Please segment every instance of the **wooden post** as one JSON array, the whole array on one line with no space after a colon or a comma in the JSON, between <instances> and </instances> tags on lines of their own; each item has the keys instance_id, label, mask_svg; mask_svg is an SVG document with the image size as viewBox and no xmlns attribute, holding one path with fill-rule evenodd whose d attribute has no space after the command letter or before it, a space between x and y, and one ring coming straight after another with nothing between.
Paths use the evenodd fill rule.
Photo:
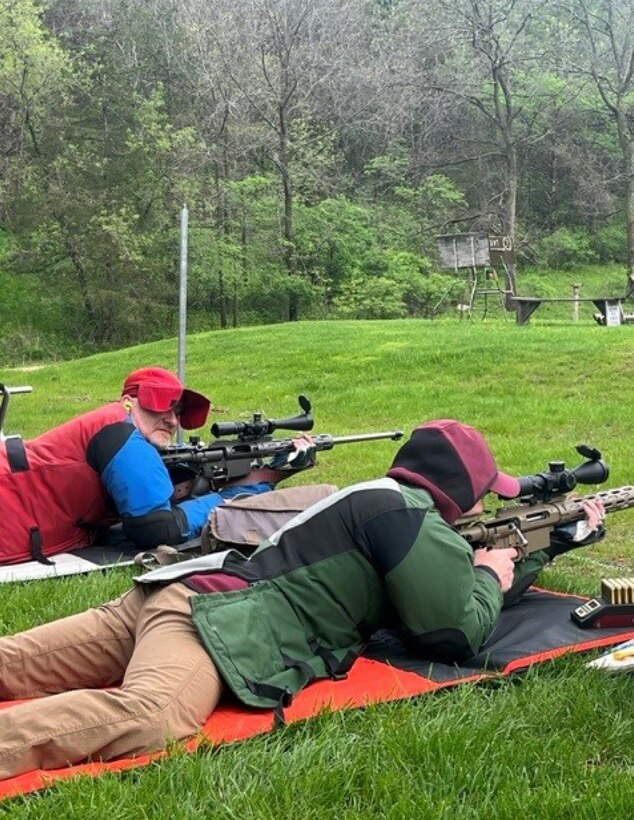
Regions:
<instances>
[{"instance_id":1,"label":"wooden post","mask_svg":"<svg viewBox=\"0 0 634 820\"><path fill-rule=\"evenodd\" d=\"M573 302L572 303L572 321L579 321L579 302L581 287L581 283L577 283L572 285Z\"/></svg>"}]
</instances>

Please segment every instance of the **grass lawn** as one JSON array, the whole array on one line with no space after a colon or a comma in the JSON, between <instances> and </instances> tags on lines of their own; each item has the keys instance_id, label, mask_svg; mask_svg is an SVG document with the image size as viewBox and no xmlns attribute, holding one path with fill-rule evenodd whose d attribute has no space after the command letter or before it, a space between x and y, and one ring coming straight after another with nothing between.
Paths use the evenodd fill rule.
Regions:
<instances>
[{"instance_id":1,"label":"grass lawn","mask_svg":"<svg viewBox=\"0 0 634 820\"><path fill-rule=\"evenodd\" d=\"M67 782L46 792L0 804L0 816L47 818L353 818L512 818L528 813L535 817L572 818L630 817L634 803L634 689L631 676L611 678L583 669L584 658L571 656L494 685L462 686L412 701L371 707L362 711L328 714L269 736L192 755L180 755L128 774ZM479 427L487 436L502 468L517 474L540 472L551 459L577 465L576 444L587 443L599 448L613 469L605 487L634 483L634 326L602 328L588 320L577 325L537 323L517 328L513 321L314 322L201 334L189 339L188 382L213 396L215 420L234 420L260 409L272 418L295 414L297 394L306 393L313 402L317 433L341 434L411 427L430 418L455 417ZM32 370L2 370L0 380L8 385L33 384L33 395L13 397L5 431L29 436L116 397L125 373L143 364L175 365L176 341L166 341ZM0 616L2 634L62 616L113 597L128 587L133 571L122 569L106 574L4 587ZM633 510L610 515L608 538L600 545L562 557L541 578L546 587L595 595L602 577L634 575ZM342 485L383 475L398 445L385 441L343 446L321 456L317 470L293 481L326 481Z\"/></svg>"}]
</instances>

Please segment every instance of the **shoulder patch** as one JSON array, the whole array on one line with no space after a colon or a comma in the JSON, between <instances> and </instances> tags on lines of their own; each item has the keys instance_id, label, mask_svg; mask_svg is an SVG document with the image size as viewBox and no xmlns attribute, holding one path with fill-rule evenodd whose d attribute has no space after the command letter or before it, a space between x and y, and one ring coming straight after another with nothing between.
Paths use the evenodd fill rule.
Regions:
<instances>
[{"instance_id":1,"label":"shoulder patch","mask_svg":"<svg viewBox=\"0 0 634 820\"><path fill-rule=\"evenodd\" d=\"M125 421L109 424L95 434L89 443L86 454L89 465L100 475L102 474L112 459L121 449L136 429L132 423Z\"/></svg>"},{"instance_id":2,"label":"shoulder patch","mask_svg":"<svg viewBox=\"0 0 634 820\"><path fill-rule=\"evenodd\" d=\"M401 508L380 513L368 521L359 530L356 538L359 549L374 566L381 575L385 576L399 564L409 552L418 537L424 522L427 510L419 508Z\"/></svg>"}]
</instances>

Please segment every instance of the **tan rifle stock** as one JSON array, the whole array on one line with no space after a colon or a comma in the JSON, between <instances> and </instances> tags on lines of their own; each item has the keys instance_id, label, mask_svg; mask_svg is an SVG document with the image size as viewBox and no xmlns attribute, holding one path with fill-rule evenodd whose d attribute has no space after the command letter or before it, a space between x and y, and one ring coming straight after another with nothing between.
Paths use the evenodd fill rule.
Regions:
<instances>
[{"instance_id":1,"label":"tan rifle stock","mask_svg":"<svg viewBox=\"0 0 634 820\"><path fill-rule=\"evenodd\" d=\"M581 520L585 517L583 503L589 500L601 500L607 513L634 507L634 487L630 485L585 495L570 497L532 505L528 504L506 507L499 509L494 519L474 522L468 519L459 520L456 524L457 531L475 548L517 548L520 557L525 557L531 553L547 548L550 544L550 539L553 529L560 525Z\"/></svg>"}]
</instances>

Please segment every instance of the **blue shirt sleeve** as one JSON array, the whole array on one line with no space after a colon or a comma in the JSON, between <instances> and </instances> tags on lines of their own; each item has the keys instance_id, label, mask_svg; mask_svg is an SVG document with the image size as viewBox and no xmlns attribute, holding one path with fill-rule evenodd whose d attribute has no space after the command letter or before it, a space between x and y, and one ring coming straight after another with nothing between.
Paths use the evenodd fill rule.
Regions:
<instances>
[{"instance_id":1,"label":"blue shirt sleeve","mask_svg":"<svg viewBox=\"0 0 634 820\"><path fill-rule=\"evenodd\" d=\"M157 449L151 444L135 429L114 454L102 472L102 480L107 491L112 498L119 514L123 517L139 517L158 510L169 510L174 489L168 472Z\"/></svg>"},{"instance_id":2,"label":"blue shirt sleeve","mask_svg":"<svg viewBox=\"0 0 634 820\"><path fill-rule=\"evenodd\" d=\"M102 471L102 480L106 490L112 498L120 517L140 517L159 511L168 511L174 509L172 498L174 489L169 473L162 460L159 451L135 429L125 440ZM185 516L187 523L187 531L182 533L184 540L197 537L213 509L228 500L237 496L258 494L270 491L274 486L268 482L250 485L228 487L218 492L211 492L202 496L181 502L178 506Z\"/></svg>"},{"instance_id":3,"label":"blue shirt sleeve","mask_svg":"<svg viewBox=\"0 0 634 820\"><path fill-rule=\"evenodd\" d=\"M261 483L260 484L229 487L217 492L212 492L199 497L182 501L178 506L185 514L190 530L184 534L187 539L197 537L206 523L212 510L226 501L238 497L264 493L269 491L273 488L273 484Z\"/></svg>"}]
</instances>

